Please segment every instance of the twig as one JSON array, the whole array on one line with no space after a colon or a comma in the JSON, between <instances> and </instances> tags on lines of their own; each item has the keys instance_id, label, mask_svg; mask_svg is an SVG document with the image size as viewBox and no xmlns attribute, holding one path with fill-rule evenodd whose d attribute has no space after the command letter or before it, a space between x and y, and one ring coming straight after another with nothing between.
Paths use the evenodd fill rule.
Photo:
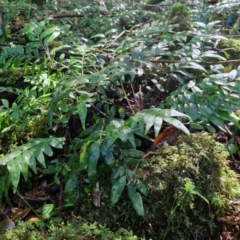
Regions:
<instances>
[{"instance_id":1,"label":"twig","mask_svg":"<svg viewBox=\"0 0 240 240\"><path fill-rule=\"evenodd\" d=\"M121 87L124 93L126 99L129 107L132 113L135 114L135 113L130 103L125 90L123 84L121 80L120 81Z\"/></svg>"},{"instance_id":2,"label":"twig","mask_svg":"<svg viewBox=\"0 0 240 240\"><path fill-rule=\"evenodd\" d=\"M96 107L91 103L90 104L92 108L93 108L106 118L108 119L109 118L106 114Z\"/></svg>"},{"instance_id":3,"label":"twig","mask_svg":"<svg viewBox=\"0 0 240 240\"><path fill-rule=\"evenodd\" d=\"M228 35L225 37L230 38L239 38L240 36L240 35Z\"/></svg>"},{"instance_id":4,"label":"twig","mask_svg":"<svg viewBox=\"0 0 240 240\"><path fill-rule=\"evenodd\" d=\"M126 30L122 31L112 42L113 43L115 43L120 37L126 33Z\"/></svg>"},{"instance_id":5,"label":"twig","mask_svg":"<svg viewBox=\"0 0 240 240\"><path fill-rule=\"evenodd\" d=\"M72 14L65 13L61 14L54 14L46 16L43 16L38 19L38 20L42 20L48 18L63 18L67 17L71 18L78 17L83 17L83 15L81 14Z\"/></svg>"},{"instance_id":6,"label":"twig","mask_svg":"<svg viewBox=\"0 0 240 240\"><path fill-rule=\"evenodd\" d=\"M225 64L236 63L240 63L240 59L236 59L234 60L219 61L217 62L210 62L202 63L202 65L209 65L220 64L227 65ZM150 59L149 61L156 63L177 63L181 60L162 60Z\"/></svg>"},{"instance_id":7,"label":"twig","mask_svg":"<svg viewBox=\"0 0 240 240\"><path fill-rule=\"evenodd\" d=\"M152 153L152 150L148 151L142 158L143 159L147 158L146 157Z\"/></svg>"}]
</instances>

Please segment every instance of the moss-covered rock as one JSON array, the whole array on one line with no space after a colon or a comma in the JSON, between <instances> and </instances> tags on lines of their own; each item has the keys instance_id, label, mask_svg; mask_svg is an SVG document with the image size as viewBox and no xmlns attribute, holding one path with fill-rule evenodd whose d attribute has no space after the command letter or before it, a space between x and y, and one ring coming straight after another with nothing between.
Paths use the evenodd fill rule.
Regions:
<instances>
[{"instance_id":1,"label":"moss-covered rock","mask_svg":"<svg viewBox=\"0 0 240 240\"><path fill-rule=\"evenodd\" d=\"M139 177L146 183L149 190L149 197L146 199L145 204L148 211L148 222L150 222L159 239L213 239L213 236L218 234L219 227L215 219L216 216L223 214L229 211L229 200L235 198L240 195L240 190L236 175L227 165L227 152L225 152L222 144L215 142L213 138L206 133L193 134L189 137L183 135L179 138L174 146L165 145L154 152L143 166L139 173Z\"/></svg>"},{"instance_id":2,"label":"moss-covered rock","mask_svg":"<svg viewBox=\"0 0 240 240\"><path fill-rule=\"evenodd\" d=\"M231 39L232 38L228 39L222 39L219 45L219 48L224 50L225 57L229 59L239 59L240 57L240 40L236 39Z\"/></svg>"},{"instance_id":3,"label":"moss-covered rock","mask_svg":"<svg viewBox=\"0 0 240 240\"><path fill-rule=\"evenodd\" d=\"M108 191L102 190L102 194L101 198L102 206L98 208L91 207L92 205L83 202L81 206L81 216L91 221L97 221L105 224L112 229L117 229L120 227L133 230L136 235L149 239L176 239L180 240L193 239L214 239L218 234L221 228L218 222L215 221L216 217L230 211L229 200L238 197L240 193L240 189L237 180L237 176L227 165L227 152L225 152L222 144L218 143L207 133L197 133L190 136L181 135L173 146L165 145L160 147L153 152L148 159L144 160L137 173L137 178L146 184L149 192L148 196L144 197L145 217L143 218L136 215L127 196L123 195L116 207L110 209L109 195ZM110 180L106 179L101 188L106 190Z\"/></svg>"},{"instance_id":4,"label":"moss-covered rock","mask_svg":"<svg viewBox=\"0 0 240 240\"><path fill-rule=\"evenodd\" d=\"M168 19L170 24L177 24L179 25L175 28L173 29L176 31L185 31L190 29L189 19L190 13L186 5L183 4L179 2L178 2L174 4L169 8Z\"/></svg>"}]
</instances>

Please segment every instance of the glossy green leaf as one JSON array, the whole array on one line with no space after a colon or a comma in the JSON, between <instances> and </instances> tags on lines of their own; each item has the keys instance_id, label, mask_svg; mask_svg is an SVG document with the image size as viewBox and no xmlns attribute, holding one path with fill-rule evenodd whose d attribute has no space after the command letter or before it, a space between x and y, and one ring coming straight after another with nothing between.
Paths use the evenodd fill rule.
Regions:
<instances>
[{"instance_id":1,"label":"glossy green leaf","mask_svg":"<svg viewBox=\"0 0 240 240\"><path fill-rule=\"evenodd\" d=\"M209 118L209 121L213 123L215 126L219 126L223 128L225 128L225 126L224 121L217 117L213 115Z\"/></svg>"},{"instance_id":2,"label":"glossy green leaf","mask_svg":"<svg viewBox=\"0 0 240 240\"><path fill-rule=\"evenodd\" d=\"M215 133L216 131L216 130L212 125L208 124L205 125L207 126L205 126L208 131L212 133Z\"/></svg>"},{"instance_id":3,"label":"glossy green leaf","mask_svg":"<svg viewBox=\"0 0 240 240\"><path fill-rule=\"evenodd\" d=\"M126 174L128 180L129 180L133 179L135 175L135 171L133 171L129 169L127 169Z\"/></svg>"},{"instance_id":4,"label":"glossy green leaf","mask_svg":"<svg viewBox=\"0 0 240 240\"><path fill-rule=\"evenodd\" d=\"M240 109L239 105L234 104L230 102L226 102L226 101L221 105L220 110L225 111L238 111Z\"/></svg>"},{"instance_id":5,"label":"glossy green leaf","mask_svg":"<svg viewBox=\"0 0 240 240\"><path fill-rule=\"evenodd\" d=\"M206 57L214 58L218 58L224 61L225 60L227 60L225 58L218 54L217 55L215 51L209 51L211 50L207 51L201 54L201 58Z\"/></svg>"},{"instance_id":6,"label":"glossy green leaf","mask_svg":"<svg viewBox=\"0 0 240 240\"><path fill-rule=\"evenodd\" d=\"M77 106L78 113L81 123L82 127L85 131L86 127L85 129L85 123L87 114L87 110L86 103L84 102L79 102Z\"/></svg>"},{"instance_id":7,"label":"glossy green leaf","mask_svg":"<svg viewBox=\"0 0 240 240\"><path fill-rule=\"evenodd\" d=\"M114 206L118 201L121 195L126 184L126 176L123 176L117 180L112 186L111 191L111 201Z\"/></svg>"},{"instance_id":8,"label":"glossy green leaf","mask_svg":"<svg viewBox=\"0 0 240 240\"><path fill-rule=\"evenodd\" d=\"M193 120L194 120L199 116L198 111L197 105L194 103L189 103L188 108L187 106L186 114L188 114L192 119Z\"/></svg>"},{"instance_id":9,"label":"glossy green leaf","mask_svg":"<svg viewBox=\"0 0 240 240\"><path fill-rule=\"evenodd\" d=\"M118 167L117 172L117 176L121 177L126 174L126 167L123 165L122 165Z\"/></svg>"},{"instance_id":10,"label":"glossy green leaf","mask_svg":"<svg viewBox=\"0 0 240 240\"><path fill-rule=\"evenodd\" d=\"M113 167L114 166L116 162L113 154L111 153L113 152L111 152L107 153L107 155L105 157L105 162L111 167Z\"/></svg>"},{"instance_id":11,"label":"glossy green leaf","mask_svg":"<svg viewBox=\"0 0 240 240\"><path fill-rule=\"evenodd\" d=\"M131 167L136 167L140 160L135 158L128 158L125 160L127 165Z\"/></svg>"},{"instance_id":12,"label":"glossy green leaf","mask_svg":"<svg viewBox=\"0 0 240 240\"><path fill-rule=\"evenodd\" d=\"M230 73L229 71L228 78L231 82L232 81L237 77L237 70L234 69L234 71L233 69Z\"/></svg>"},{"instance_id":13,"label":"glossy green leaf","mask_svg":"<svg viewBox=\"0 0 240 240\"><path fill-rule=\"evenodd\" d=\"M227 145L229 146L227 146L230 153L232 154L236 154L238 149L236 145L231 143L229 144Z\"/></svg>"},{"instance_id":14,"label":"glossy green leaf","mask_svg":"<svg viewBox=\"0 0 240 240\"><path fill-rule=\"evenodd\" d=\"M214 114L216 117L221 119L225 121L233 122L234 120L230 114L231 113L223 111L217 110L219 111L215 111Z\"/></svg>"},{"instance_id":15,"label":"glossy green leaf","mask_svg":"<svg viewBox=\"0 0 240 240\"><path fill-rule=\"evenodd\" d=\"M131 184L129 184L128 186L127 184L128 194L128 195L130 199L133 206L133 207L139 216L144 216L144 210L142 198L140 193L136 191L136 187Z\"/></svg>"},{"instance_id":16,"label":"glossy green leaf","mask_svg":"<svg viewBox=\"0 0 240 240\"><path fill-rule=\"evenodd\" d=\"M52 156L53 153L51 148L48 144L44 143L43 146L43 152L48 156Z\"/></svg>"},{"instance_id":17,"label":"glossy green leaf","mask_svg":"<svg viewBox=\"0 0 240 240\"><path fill-rule=\"evenodd\" d=\"M47 29L43 31L40 35L40 39L43 40L44 40L44 37L45 39L48 35L53 34L58 30L60 29L56 26L54 26L52 27Z\"/></svg>"},{"instance_id":18,"label":"glossy green leaf","mask_svg":"<svg viewBox=\"0 0 240 240\"><path fill-rule=\"evenodd\" d=\"M153 115L144 115L143 118L144 118L145 126L145 133L146 135L153 124L154 124L155 120L156 117Z\"/></svg>"},{"instance_id":19,"label":"glossy green leaf","mask_svg":"<svg viewBox=\"0 0 240 240\"><path fill-rule=\"evenodd\" d=\"M190 134L189 130L185 127L186 126L179 121L179 120L169 117L163 117L163 120L173 126L185 133L185 134L190 135Z\"/></svg>"},{"instance_id":20,"label":"glossy green leaf","mask_svg":"<svg viewBox=\"0 0 240 240\"><path fill-rule=\"evenodd\" d=\"M47 46L55 39L60 35L60 30L58 29L56 29L54 33L53 33L49 36L46 37L43 42L45 47L46 46Z\"/></svg>"},{"instance_id":21,"label":"glossy green leaf","mask_svg":"<svg viewBox=\"0 0 240 240\"><path fill-rule=\"evenodd\" d=\"M116 140L116 138L107 138L103 140L101 144L101 149L100 147L101 151L101 153L104 157L105 156L109 153L111 147L113 147L113 145Z\"/></svg>"},{"instance_id":22,"label":"glossy green leaf","mask_svg":"<svg viewBox=\"0 0 240 240\"><path fill-rule=\"evenodd\" d=\"M158 135L162 127L162 122L163 122L162 118L158 117L156 117L154 123L154 131L155 137Z\"/></svg>"},{"instance_id":23,"label":"glossy green leaf","mask_svg":"<svg viewBox=\"0 0 240 240\"><path fill-rule=\"evenodd\" d=\"M140 191L143 195L147 196L148 195L148 191L146 185L142 183L138 183L136 187L137 187L138 191Z\"/></svg>"},{"instance_id":24,"label":"glossy green leaf","mask_svg":"<svg viewBox=\"0 0 240 240\"><path fill-rule=\"evenodd\" d=\"M130 135L133 134L132 129L130 127L126 126L122 126L118 131L118 135L120 139L124 142L128 140Z\"/></svg>"},{"instance_id":25,"label":"glossy green leaf","mask_svg":"<svg viewBox=\"0 0 240 240\"><path fill-rule=\"evenodd\" d=\"M190 68L200 70L206 72L207 72L206 69L199 64L195 62L188 62L187 65L186 65L182 68Z\"/></svg>"},{"instance_id":26,"label":"glossy green leaf","mask_svg":"<svg viewBox=\"0 0 240 240\"><path fill-rule=\"evenodd\" d=\"M203 128L203 126L199 124L195 123L190 123L190 127L193 129L195 129L202 130Z\"/></svg>"}]
</instances>

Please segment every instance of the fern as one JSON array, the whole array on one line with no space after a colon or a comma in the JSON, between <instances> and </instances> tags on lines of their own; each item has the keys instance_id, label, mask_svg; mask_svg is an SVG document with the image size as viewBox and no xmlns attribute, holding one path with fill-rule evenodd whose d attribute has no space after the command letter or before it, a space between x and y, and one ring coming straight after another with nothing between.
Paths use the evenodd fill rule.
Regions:
<instances>
[{"instance_id":1,"label":"fern","mask_svg":"<svg viewBox=\"0 0 240 240\"><path fill-rule=\"evenodd\" d=\"M130 122L132 122L132 126L137 123L144 123L145 125L145 133L143 134L146 134L153 125L154 128L155 135L156 137L161 129L163 121L164 121L169 124L174 126L188 135L190 134L188 129L177 119L173 118L174 117L189 118L187 119L191 120L190 117L175 110L171 109L165 109L151 108L149 109L145 109L141 111L140 111L134 116L129 119Z\"/></svg>"},{"instance_id":2,"label":"fern","mask_svg":"<svg viewBox=\"0 0 240 240\"><path fill-rule=\"evenodd\" d=\"M169 106L182 112L190 116L196 125L191 126L203 129L204 124L209 131L214 131L214 128L208 123L225 128L225 121L231 122L238 126L239 119L234 112L240 109L239 105L240 83L240 66L237 70L233 70L229 73L214 74L207 77L200 83L195 80L190 81L189 83L184 85L180 88L170 94L165 103L162 107L165 106L165 107Z\"/></svg>"},{"instance_id":3,"label":"fern","mask_svg":"<svg viewBox=\"0 0 240 240\"><path fill-rule=\"evenodd\" d=\"M19 182L21 173L23 176L25 181L29 180L28 179L28 169L31 168L36 174L36 160L45 168L45 159L44 154L48 156L52 156L53 152L52 153L51 147L57 148L61 148L64 142L64 138L59 138L51 137L46 139L40 138L31 140L27 143L16 148L11 152L0 158L0 165L4 166L6 165L9 172L10 177L10 181L14 189L17 189ZM0 193L4 192L1 188Z\"/></svg>"}]
</instances>

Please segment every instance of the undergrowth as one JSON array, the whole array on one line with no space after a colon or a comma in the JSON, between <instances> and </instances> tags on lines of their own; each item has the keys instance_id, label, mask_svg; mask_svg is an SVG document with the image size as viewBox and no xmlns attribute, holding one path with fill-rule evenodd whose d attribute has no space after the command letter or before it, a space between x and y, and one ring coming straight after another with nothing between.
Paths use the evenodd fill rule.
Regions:
<instances>
[{"instance_id":1,"label":"undergrowth","mask_svg":"<svg viewBox=\"0 0 240 240\"><path fill-rule=\"evenodd\" d=\"M124 229L120 229L114 233L103 225L95 223L91 224L87 223L81 222L75 222L71 224L67 224L66 226L62 227L50 226L49 230L45 231L38 228L33 224L20 222L18 224L15 228L8 230L4 235L0 237L1 240L8 240L12 239L17 240L60 240L60 239L65 240L88 240L99 239L113 240L111 239L120 240L135 240L139 239L130 232Z\"/></svg>"},{"instance_id":2,"label":"undergrowth","mask_svg":"<svg viewBox=\"0 0 240 240\"><path fill-rule=\"evenodd\" d=\"M136 235L149 239L185 240L188 239L213 239L218 235L221 230L220 224L215 220L217 216L221 216L232 211L229 201L240 196L240 189L237 179L237 175L227 166L228 160L227 161L228 154L224 149L223 145L217 142L207 133L197 133L190 136L181 135L173 146L165 144L154 151L149 158L143 161L136 177L143 182L148 190L148 195L143 200L145 210L145 214L144 218L140 218L133 210L127 199L126 193L122 196L117 206L111 209L108 197L107 185L110 179L105 179L101 184L101 207L96 209L92 207L91 202L83 202L81 208L80 215L91 221L97 221L115 230L121 226L127 229L131 229ZM135 183L137 186L137 179Z\"/></svg>"}]
</instances>

